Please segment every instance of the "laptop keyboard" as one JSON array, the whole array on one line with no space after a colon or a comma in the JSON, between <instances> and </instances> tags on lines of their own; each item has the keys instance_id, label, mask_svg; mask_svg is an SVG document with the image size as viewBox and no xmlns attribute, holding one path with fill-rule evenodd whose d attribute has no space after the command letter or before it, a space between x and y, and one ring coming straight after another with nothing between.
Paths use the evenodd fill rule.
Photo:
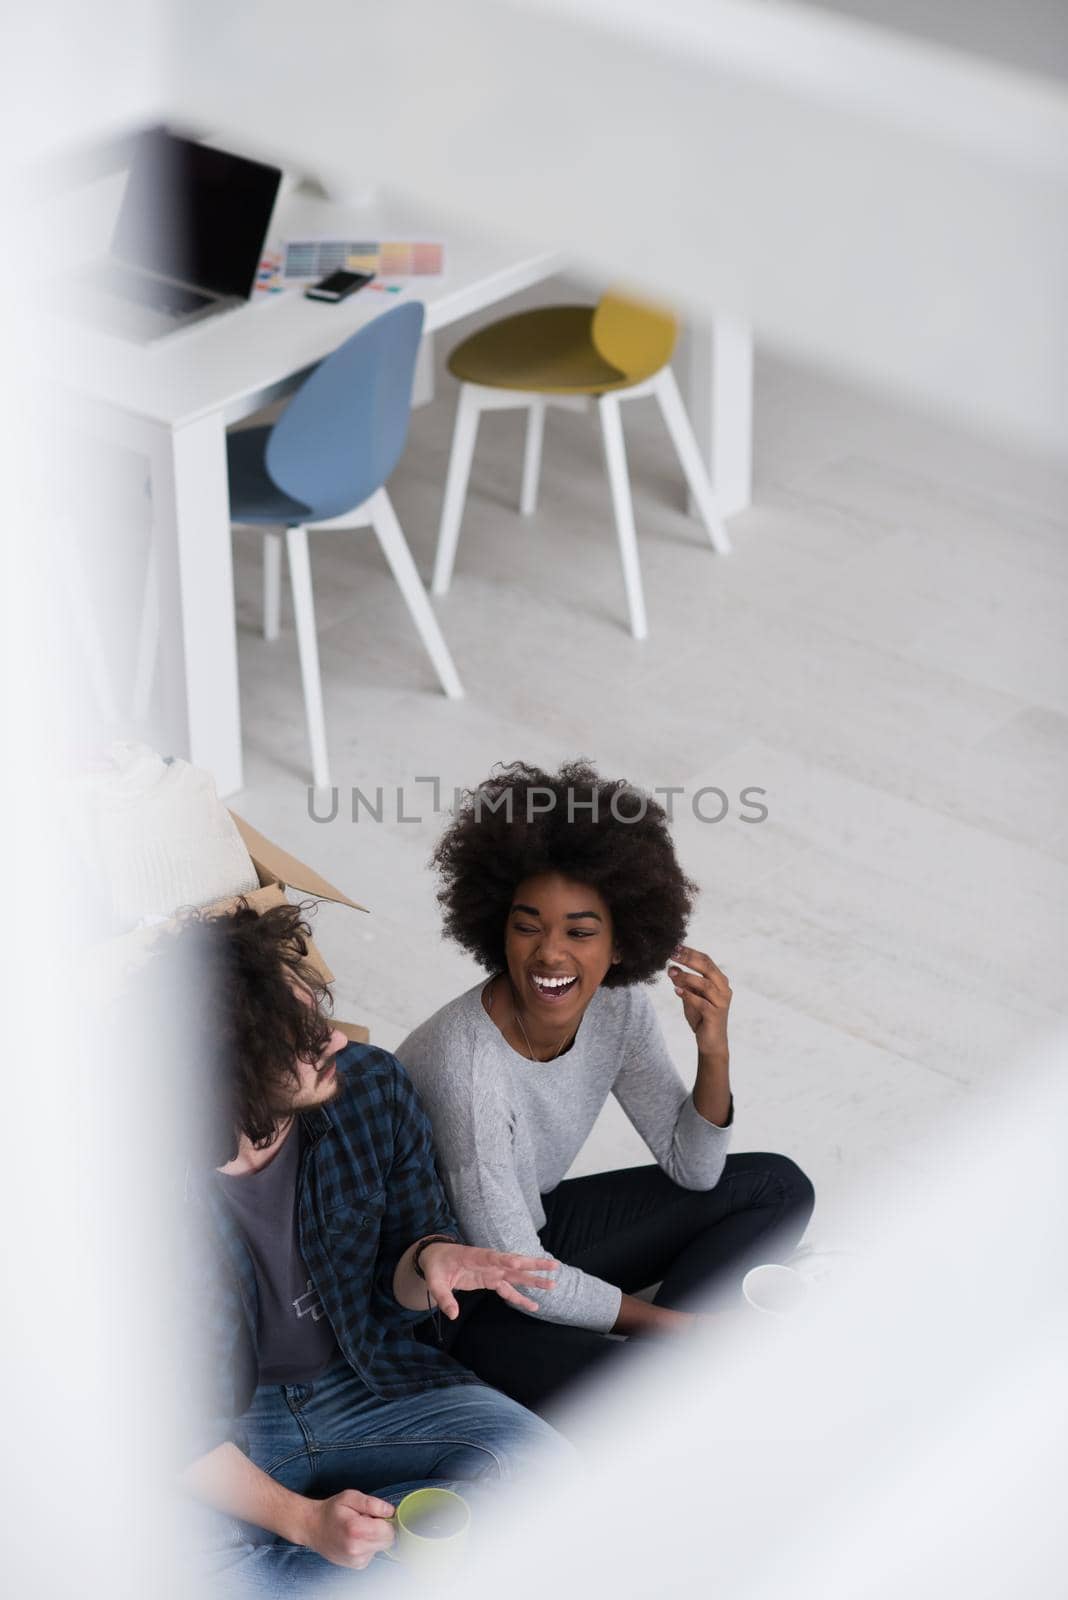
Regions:
<instances>
[{"instance_id":1,"label":"laptop keyboard","mask_svg":"<svg viewBox=\"0 0 1068 1600\"><path fill-rule=\"evenodd\" d=\"M179 316L204 308L212 303L212 298L199 292L144 275L115 263L109 263L107 271L107 287L126 299L134 301L166 315Z\"/></svg>"}]
</instances>

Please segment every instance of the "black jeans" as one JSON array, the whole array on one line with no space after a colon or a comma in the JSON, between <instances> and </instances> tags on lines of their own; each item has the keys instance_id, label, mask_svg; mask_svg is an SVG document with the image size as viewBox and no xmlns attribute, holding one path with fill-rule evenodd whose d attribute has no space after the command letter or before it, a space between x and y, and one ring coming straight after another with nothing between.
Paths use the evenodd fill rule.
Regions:
<instances>
[{"instance_id":1,"label":"black jeans","mask_svg":"<svg viewBox=\"0 0 1068 1600\"><path fill-rule=\"evenodd\" d=\"M729 1156L718 1184L710 1192L681 1189L656 1166L632 1168L565 1181L542 1199L547 1219L540 1235L546 1250L562 1261L611 1282L629 1295L659 1282L655 1304L683 1310L729 1279L738 1282L750 1266L788 1255L801 1237L812 1211L815 1193L807 1176L788 1158L773 1153ZM494 1294L462 1297L463 1311L449 1341L452 1355L486 1381L534 1411L542 1411L567 1388L608 1361L621 1359L627 1343L590 1330L551 1322L551 1301L536 1318L511 1309Z\"/></svg>"}]
</instances>

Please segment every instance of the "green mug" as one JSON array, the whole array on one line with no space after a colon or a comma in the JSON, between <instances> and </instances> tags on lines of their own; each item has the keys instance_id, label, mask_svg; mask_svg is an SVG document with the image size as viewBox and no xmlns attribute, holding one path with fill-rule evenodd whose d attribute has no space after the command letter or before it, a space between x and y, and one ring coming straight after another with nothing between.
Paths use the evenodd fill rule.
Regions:
<instances>
[{"instance_id":1,"label":"green mug","mask_svg":"<svg viewBox=\"0 0 1068 1600\"><path fill-rule=\"evenodd\" d=\"M392 1520L395 1531L395 1543L385 1554L392 1560L422 1573L442 1573L453 1570L462 1558L470 1522L470 1510L463 1498L450 1489L430 1486L411 1491L397 1505Z\"/></svg>"}]
</instances>

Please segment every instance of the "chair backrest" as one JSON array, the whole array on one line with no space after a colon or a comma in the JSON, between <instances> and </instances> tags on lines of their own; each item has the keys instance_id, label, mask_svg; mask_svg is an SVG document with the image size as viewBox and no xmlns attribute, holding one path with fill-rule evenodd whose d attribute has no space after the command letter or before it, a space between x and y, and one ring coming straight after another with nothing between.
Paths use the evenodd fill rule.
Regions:
<instances>
[{"instance_id":1,"label":"chair backrest","mask_svg":"<svg viewBox=\"0 0 1068 1600\"><path fill-rule=\"evenodd\" d=\"M672 357L679 327L676 319L670 312L609 291L603 295L595 310L590 335L599 354L633 382L638 382L661 370Z\"/></svg>"},{"instance_id":2,"label":"chair backrest","mask_svg":"<svg viewBox=\"0 0 1068 1600\"><path fill-rule=\"evenodd\" d=\"M414 369L424 320L424 306L418 302L407 302L390 309L363 326L318 365L301 386L273 428L266 446L266 467L271 478L282 491L309 508L310 520L340 515L363 502L386 482L401 456L407 439Z\"/></svg>"}]
</instances>

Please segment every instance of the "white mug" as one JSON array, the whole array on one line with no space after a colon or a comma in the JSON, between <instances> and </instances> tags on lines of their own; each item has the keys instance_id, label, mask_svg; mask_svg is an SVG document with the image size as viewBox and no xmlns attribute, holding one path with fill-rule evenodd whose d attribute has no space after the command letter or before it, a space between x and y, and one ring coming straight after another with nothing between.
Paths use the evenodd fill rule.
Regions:
<instances>
[{"instance_id":1,"label":"white mug","mask_svg":"<svg viewBox=\"0 0 1068 1600\"><path fill-rule=\"evenodd\" d=\"M749 1304L762 1313L780 1318L789 1316L800 1308L808 1295L808 1286L804 1278L793 1268L776 1264L763 1264L753 1268L743 1277L742 1288L744 1297Z\"/></svg>"}]
</instances>

